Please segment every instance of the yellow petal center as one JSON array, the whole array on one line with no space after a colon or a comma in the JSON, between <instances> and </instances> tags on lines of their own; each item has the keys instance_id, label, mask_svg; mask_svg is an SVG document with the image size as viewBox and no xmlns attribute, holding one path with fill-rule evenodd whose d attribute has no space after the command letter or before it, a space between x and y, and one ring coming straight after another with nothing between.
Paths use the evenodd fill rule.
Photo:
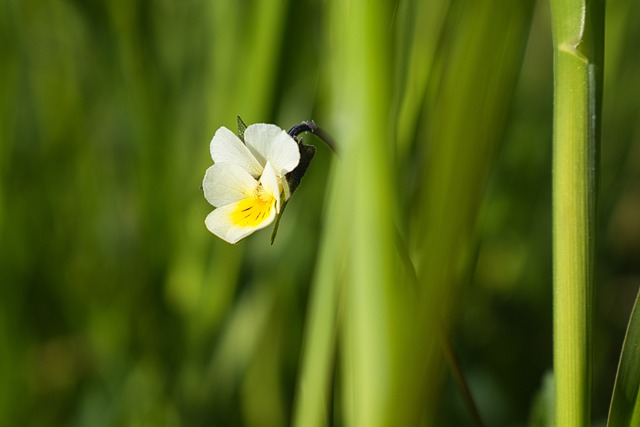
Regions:
<instances>
[{"instance_id":1,"label":"yellow petal center","mask_svg":"<svg viewBox=\"0 0 640 427\"><path fill-rule=\"evenodd\" d=\"M259 185L254 193L248 195L248 197L238 202L237 208L230 215L231 222L235 225L241 227L256 227L271 216L270 214L276 203L276 198Z\"/></svg>"}]
</instances>

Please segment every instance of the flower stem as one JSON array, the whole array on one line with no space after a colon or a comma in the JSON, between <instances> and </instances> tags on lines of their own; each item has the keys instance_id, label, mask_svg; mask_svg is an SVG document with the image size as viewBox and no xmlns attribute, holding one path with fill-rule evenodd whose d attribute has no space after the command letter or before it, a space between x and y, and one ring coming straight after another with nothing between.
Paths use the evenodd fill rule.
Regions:
<instances>
[{"instance_id":1,"label":"flower stem","mask_svg":"<svg viewBox=\"0 0 640 427\"><path fill-rule=\"evenodd\" d=\"M337 150L335 142L331 135L330 135L316 124L312 119L308 121L304 121L297 125L296 125L289 129L288 134L292 137L297 140L297 136L305 132L309 132L315 135L320 139L336 154Z\"/></svg>"}]
</instances>

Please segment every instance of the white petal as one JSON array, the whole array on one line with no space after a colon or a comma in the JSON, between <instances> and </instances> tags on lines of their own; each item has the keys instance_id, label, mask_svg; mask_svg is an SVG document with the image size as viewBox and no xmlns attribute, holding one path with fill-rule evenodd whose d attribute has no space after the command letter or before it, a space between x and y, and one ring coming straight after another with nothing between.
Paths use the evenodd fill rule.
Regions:
<instances>
[{"instance_id":1,"label":"white petal","mask_svg":"<svg viewBox=\"0 0 640 427\"><path fill-rule=\"evenodd\" d=\"M287 132L272 124L251 124L245 131L244 136L246 143L261 164L265 164L270 162L277 176L281 177L295 168L298 164L300 160L300 153L296 142Z\"/></svg>"},{"instance_id":2,"label":"white petal","mask_svg":"<svg viewBox=\"0 0 640 427\"><path fill-rule=\"evenodd\" d=\"M276 211L279 212L280 210L280 189L278 185L278 179L272 167L270 162L267 162L263 171L263 175L261 176L260 181L265 191L272 195L276 200Z\"/></svg>"},{"instance_id":3,"label":"white petal","mask_svg":"<svg viewBox=\"0 0 640 427\"><path fill-rule=\"evenodd\" d=\"M240 227L234 224L231 220L232 213L236 211L238 203L228 205L218 208L211 212L205 219L205 224L209 231L224 240L232 244L236 243L240 240L256 231L261 229L272 223L275 218L276 214L275 210L272 210L268 218L255 227Z\"/></svg>"},{"instance_id":4,"label":"white petal","mask_svg":"<svg viewBox=\"0 0 640 427\"><path fill-rule=\"evenodd\" d=\"M225 162L223 163L217 163L207 169L203 182L204 195L207 201L212 205L218 207L228 205L242 199L255 190L259 183L251 176L249 172L237 165L232 163Z\"/></svg>"},{"instance_id":5,"label":"white petal","mask_svg":"<svg viewBox=\"0 0 640 427\"><path fill-rule=\"evenodd\" d=\"M225 127L221 127L215 133L210 144L210 150L212 158L215 163L226 162L233 163L240 166L256 178L260 176L262 172L262 165L251 152L234 133Z\"/></svg>"}]
</instances>

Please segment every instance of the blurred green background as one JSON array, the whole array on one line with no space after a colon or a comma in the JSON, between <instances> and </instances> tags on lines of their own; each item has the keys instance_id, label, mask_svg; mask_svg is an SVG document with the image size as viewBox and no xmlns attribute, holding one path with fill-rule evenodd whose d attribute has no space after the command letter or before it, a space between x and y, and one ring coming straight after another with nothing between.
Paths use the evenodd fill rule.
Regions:
<instances>
[{"instance_id":1,"label":"blurred green background","mask_svg":"<svg viewBox=\"0 0 640 427\"><path fill-rule=\"evenodd\" d=\"M208 234L203 222L210 209L199 188L205 169L210 165L209 140L220 125L235 129L236 114L248 123L271 122L286 128L312 118L341 142L342 123L351 121L348 110L336 113L336 62L335 17L328 11L336 1L304 0L148 1L2 0L0 12L0 426L275 426L291 424L309 301L325 219L325 195L335 156L311 135L304 140L318 146L317 156L285 212L275 244L270 247L268 231L259 232L233 247ZM452 338L475 399L488 425L515 426L533 424L535 397L552 365L551 288L551 193L552 46L547 2L524 2L522 60L504 124L492 132L501 136L480 202L473 235L474 255L467 285L460 294ZM594 335L594 419L605 419L627 316L640 281L640 55L640 3L621 0L607 1L603 122ZM472 0L424 1L387 1L383 33L387 37L390 98L388 128L399 137L395 215L406 218L413 215L412 193L422 186L424 147L439 143L425 138L424 110L432 110L439 65L411 52L442 55L466 29L462 13ZM441 425L470 425L457 388L447 375L437 416ZM404 100L415 115L398 113L398 97L413 93L418 100ZM474 99L454 99L453 103L473 105ZM485 9L499 8L499 2L485 1Z\"/></svg>"}]
</instances>

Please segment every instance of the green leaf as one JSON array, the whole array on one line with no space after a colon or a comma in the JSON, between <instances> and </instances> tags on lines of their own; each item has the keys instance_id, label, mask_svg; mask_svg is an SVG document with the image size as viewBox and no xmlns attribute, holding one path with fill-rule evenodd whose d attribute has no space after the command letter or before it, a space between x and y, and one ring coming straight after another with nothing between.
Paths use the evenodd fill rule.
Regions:
<instances>
[{"instance_id":1,"label":"green leaf","mask_svg":"<svg viewBox=\"0 0 640 427\"><path fill-rule=\"evenodd\" d=\"M247 126L244 122L240 116L237 116L237 126L238 128L237 133L239 138L244 142L244 133L247 127Z\"/></svg>"},{"instance_id":2,"label":"green leaf","mask_svg":"<svg viewBox=\"0 0 640 427\"><path fill-rule=\"evenodd\" d=\"M640 386L640 310L638 301L640 300L640 290L639 292L632 311L623 345L611 403L607 427L630 426L633 418L634 409L639 403L638 399Z\"/></svg>"},{"instance_id":3,"label":"green leaf","mask_svg":"<svg viewBox=\"0 0 640 427\"><path fill-rule=\"evenodd\" d=\"M554 426L554 413L555 391L555 383L553 373L553 371L548 371L543 375L541 386L534 398L528 423L528 427L550 427Z\"/></svg>"}]
</instances>

